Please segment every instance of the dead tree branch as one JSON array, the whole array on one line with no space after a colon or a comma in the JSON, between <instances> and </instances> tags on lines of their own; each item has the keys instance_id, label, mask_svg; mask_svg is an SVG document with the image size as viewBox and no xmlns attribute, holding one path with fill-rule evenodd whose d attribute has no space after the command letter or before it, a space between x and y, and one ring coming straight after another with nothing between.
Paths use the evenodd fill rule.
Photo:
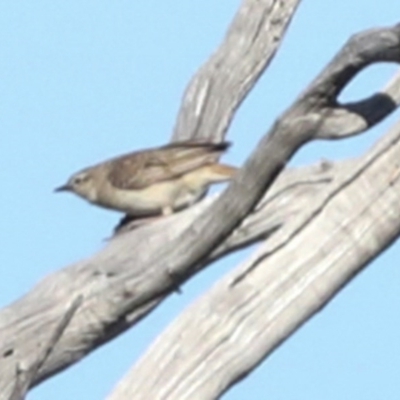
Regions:
<instances>
[{"instance_id":1,"label":"dead tree branch","mask_svg":"<svg viewBox=\"0 0 400 400\"><path fill-rule=\"evenodd\" d=\"M398 191L400 172L398 161L400 125L380 145L334 182L319 203L305 207L289 231L281 228L246 265L218 284L169 328L148 353L118 386L109 399L116 400L139 398L190 398L215 399L254 368L280 343L323 306L357 273L397 238L400 232L400 222L397 216L400 212ZM267 189L297 149L310 140L321 138L340 138L362 132L393 111L399 104L399 73L384 92L350 105L340 105L336 98L353 77L371 63L383 61L400 62L400 24L390 28L369 31L353 36L322 73L276 123L260 143L235 180L215 203L191 224L178 241L173 241L167 252L163 249L147 265L161 270L165 264L175 276L186 276L212 252L255 206L264 192L259 188ZM151 289L141 296L137 293L131 304L139 305L151 300L147 295L163 289L166 279L150 281ZM379 107L371 115L365 113L372 107ZM192 251L183 253L188 247Z\"/></svg>"},{"instance_id":2,"label":"dead tree branch","mask_svg":"<svg viewBox=\"0 0 400 400\"><path fill-rule=\"evenodd\" d=\"M112 240L100 253L89 259L68 267L47 277L22 298L0 311L0 347L1 351L0 388L0 399L9 399L15 380L15 372L18 365L30 365L31 358L38 359L40 346L47 340L45 333L51 331L65 313L64 304L69 304L77 296L83 296L83 303L51 354L29 385L33 386L79 360L91 351L130 327L162 300L167 290L160 296L155 293L149 302L136 310L129 305L137 290L136 285L145 287L152 278L155 270L142 270L150 254L154 253L170 238L176 238L182 231L182 227L188 227L196 214L197 209L173 217L147 228L140 229ZM193 80L185 96L175 130L175 138L182 139L187 135L218 140L223 136L235 111L257 80L272 58L281 40L300 0L244 0L219 50ZM235 248L226 246L223 255ZM240 245L247 244L244 237ZM131 275L131 284L126 280Z\"/></svg>"},{"instance_id":3,"label":"dead tree branch","mask_svg":"<svg viewBox=\"0 0 400 400\"><path fill-rule=\"evenodd\" d=\"M335 168L310 170L310 176L297 182L285 183L296 171L283 172L275 190L271 186L290 158L301 145L313 139L346 136L363 131L391 112L399 102L399 95L391 92L393 85L383 94L356 104L339 106L336 99L339 93L353 77L367 65L381 61L400 62L400 27L395 27L371 31L354 36L345 47L312 85L274 125L265 136L236 179L214 203L203 210L201 205L161 221L114 238L102 251L91 258L68 267L46 278L26 295L0 312L0 346L2 359L0 373L0 398L9 399L15 380L15 373L17 365L30 365L29 360L38 358L40 345L47 342L46 332L52 331L65 313L65 305L80 295L84 300L50 354L29 384L33 386L72 364L100 345L127 329L149 312L176 288L176 280L183 281L218 257L246 244L267 236L273 239L277 232L281 232L292 217L298 218L303 211L291 205L278 203L283 196L293 196L294 191L305 198L313 192L326 191L337 180ZM271 60L279 44L299 1L257 0L244 0L222 46L193 80L186 93L174 132L174 139L182 139L186 137L222 139L235 111ZM269 207L282 210L279 217L256 218ZM243 283L258 270L258 266L243 276ZM374 119L365 111L374 106ZM266 201L259 203L268 188ZM242 287L242 282L237 281L236 287ZM253 217L245 219L253 210Z\"/></svg>"},{"instance_id":4,"label":"dead tree branch","mask_svg":"<svg viewBox=\"0 0 400 400\"><path fill-rule=\"evenodd\" d=\"M250 259L230 273L181 314L158 338L148 351L120 382L107 400L119 400L145 398L164 399L182 399L189 398L216 399L255 368L298 328L319 311L355 276L400 235L400 122L384 138L362 158L333 164L330 170L336 172L331 184L322 185L316 196L298 199L303 209L261 246Z\"/></svg>"},{"instance_id":5,"label":"dead tree branch","mask_svg":"<svg viewBox=\"0 0 400 400\"><path fill-rule=\"evenodd\" d=\"M62 317L48 341L42 348L38 356L29 367L25 367L19 364L17 365L15 382L14 383L14 387L10 396L10 400L21 400L25 399L26 394L29 388L32 384L41 368L48 359L73 317L75 313L81 304L83 299L81 295L73 301L73 302Z\"/></svg>"}]
</instances>

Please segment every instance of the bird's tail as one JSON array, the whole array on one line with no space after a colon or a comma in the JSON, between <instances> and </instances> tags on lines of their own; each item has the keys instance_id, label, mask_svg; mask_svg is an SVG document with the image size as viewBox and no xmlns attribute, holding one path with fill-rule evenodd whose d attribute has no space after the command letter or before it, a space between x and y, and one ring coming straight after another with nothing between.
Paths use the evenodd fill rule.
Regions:
<instances>
[{"instance_id":1,"label":"bird's tail","mask_svg":"<svg viewBox=\"0 0 400 400\"><path fill-rule=\"evenodd\" d=\"M194 188L199 188L203 187L204 189L208 186L215 183L224 182L230 180L238 170L236 167L231 166L223 164L208 164L186 174L185 173L184 179L188 185Z\"/></svg>"},{"instance_id":2,"label":"bird's tail","mask_svg":"<svg viewBox=\"0 0 400 400\"><path fill-rule=\"evenodd\" d=\"M213 164L207 167L210 174L210 180L215 183L219 182L223 182L232 179L238 170L238 168L236 167L225 164Z\"/></svg>"}]
</instances>

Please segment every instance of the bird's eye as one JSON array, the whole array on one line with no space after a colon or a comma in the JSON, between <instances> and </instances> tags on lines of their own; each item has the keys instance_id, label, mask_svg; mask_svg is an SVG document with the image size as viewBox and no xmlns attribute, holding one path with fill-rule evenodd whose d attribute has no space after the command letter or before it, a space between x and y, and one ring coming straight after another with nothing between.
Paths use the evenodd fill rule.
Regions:
<instances>
[{"instance_id":1,"label":"bird's eye","mask_svg":"<svg viewBox=\"0 0 400 400\"><path fill-rule=\"evenodd\" d=\"M77 184L78 185L83 183L88 180L88 177L86 176L76 176L74 180L74 184Z\"/></svg>"}]
</instances>

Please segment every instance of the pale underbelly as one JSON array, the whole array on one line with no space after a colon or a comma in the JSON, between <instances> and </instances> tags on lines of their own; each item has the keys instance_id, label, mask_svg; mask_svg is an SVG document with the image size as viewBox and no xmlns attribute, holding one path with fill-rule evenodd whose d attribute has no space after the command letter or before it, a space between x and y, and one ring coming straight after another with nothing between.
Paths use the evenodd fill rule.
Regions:
<instances>
[{"instance_id":1,"label":"pale underbelly","mask_svg":"<svg viewBox=\"0 0 400 400\"><path fill-rule=\"evenodd\" d=\"M138 216L155 215L161 213L163 209L167 208L173 211L184 208L192 204L202 197L205 192L205 187L193 189L183 184L173 184L169 181L156 184L140 190L118 190L114 191L112 200L108 199L100 204L104 207L114 209L123 212L132 216Z\"/></svg>"}]
</instances>

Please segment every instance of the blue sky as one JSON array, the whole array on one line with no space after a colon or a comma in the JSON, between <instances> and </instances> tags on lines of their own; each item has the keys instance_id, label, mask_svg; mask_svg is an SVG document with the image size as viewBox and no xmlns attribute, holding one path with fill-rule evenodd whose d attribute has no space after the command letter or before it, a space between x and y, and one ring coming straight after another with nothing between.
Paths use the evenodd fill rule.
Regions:
<instances>
[{"instance_id":1,"label":"blue sky","mask_svg":"<svg viewBox=\"0 0 400 400\"><path fill-rule=\"evenodd\" d=\"M2 276L0 301L1 307L18 298L46 275L98 250L118 218L117 214L92 207L72 196L52 194L52 190L77 169L131 149L162 144L169 140L183 91L190 77L216 48L239 4L238 0L228 2L176 1L164 2L142 1L32 1L0 3L0 117L2 132L0 136L0 160L2 227L0 232ZM398 380L400 368L400 297L399 244L394 244L320 313L274 353L251 377L228 392L223 400L256 399L295 400L356 398L364 400L399 399ZM373 0L314 1L302 4L290 28L282 47L270 68L237 114L228 136L234 144L226 160L239 166L275 118L288 106L352 33L372 27L392 24L400 21L400 10L396 1L382 0L379 5ZM248 251L228 257L185 285L183 296L174 295L140 325L98 350L78 364L41 385L30 393L29 400L102 399L163 328L203 291L246 256ZM311 163L323 158L339 159L361 154L400 116L396 114L360 138L331 143L319 142L302 150L293 161L297 165ZM343 95L343 99L355 99L369 94L382 85L396 69L392 64L372 67L355 80Z\"/></svg>"}]
</instances>

